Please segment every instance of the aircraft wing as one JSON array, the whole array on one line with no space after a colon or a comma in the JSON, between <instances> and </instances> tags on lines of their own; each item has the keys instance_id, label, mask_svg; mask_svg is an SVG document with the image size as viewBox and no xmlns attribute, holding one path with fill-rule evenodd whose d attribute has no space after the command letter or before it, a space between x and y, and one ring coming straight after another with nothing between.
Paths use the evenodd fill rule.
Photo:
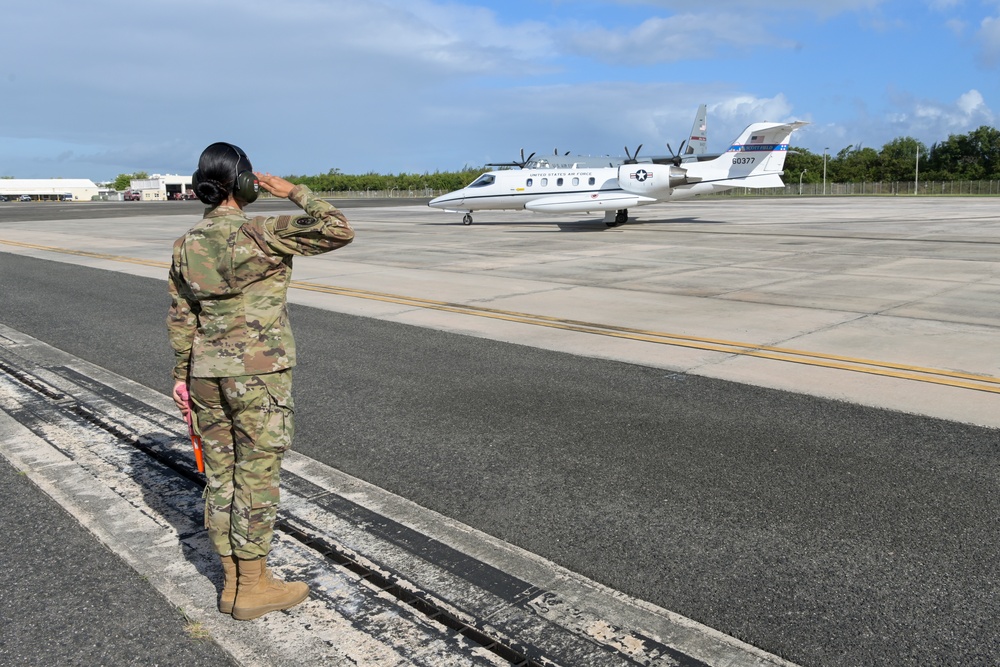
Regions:
<instances>
[{"instance_id":1,"label":"aircraft wing","mask_svg":"<svg viewBox=\"0 0 1000 667\"><path fill-rule=\"evenodd\" d=\"M719 157L722 153L711 154L704 153L700 154L684 154L680 156L665 156L659 155L646 158L651 162L655 164L677 164L678 161L683 163L693 161L709 161ZM646 159L638 161L641 163Z\"/></svg>"},{"instance_id":2,"label":"aircraft wing","mask_svg":"<svg viewBox=\"0 0 1000 667\"><path fill-rule=\"evenodd\" d=\"M588 192L560 194L540 197L525 203L524 208L531 211L540 212L573 212L606 211L625 209L632 207L655 203L657 199L619 191L609 191L607 192Z\"/></svg>"}]
</instances>

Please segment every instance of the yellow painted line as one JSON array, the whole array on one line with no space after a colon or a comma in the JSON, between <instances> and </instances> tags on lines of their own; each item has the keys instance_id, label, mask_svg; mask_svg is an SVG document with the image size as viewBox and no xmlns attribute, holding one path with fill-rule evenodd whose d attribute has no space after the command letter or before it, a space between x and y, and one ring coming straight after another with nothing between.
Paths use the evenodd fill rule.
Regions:
<instances>
[{"instance_id":1,"label":"yellow painted line","mask_svg":"<svg viewBox=\"0 0 1000 667\"><path fill-rule=\"evenodd\" d=\"M368 291L295 281L292 285L301 289L386 302L546 327L645 342L690 348L870 374L996 393L1000 393L1000 378L974 374L791 349L628 328L473 306Z\"/></svg>"},{"instance_id":2,"label":"yellow painted line","mask_svg":"<svg viewBox=\"0 0 1000 667\"><path fill-rule=\"evenodd\" d=\"M143 265L169 269L169 263L165 263L152 260L145 260L121 256L78 250L67 249L13 241L0 239L0 243L12 246L45 251L77 256Z\"/></svg>"},{"instance_id":3,"label":"yellow painted line","mask_svg":"<svg viewBox=\"0 0 1000 667\"><path fill-rule=\"evenodd\" d=\"M630 328L482 307L302 281L292 281L291 286L302 290L397 304L417 308L428 309L589 334L696 349L855 372L1000 394L1000 378L982 375L801 350ZM0 243L12 246L85 257L150 266L169 269L168 263L79 250L60 248L0 239Z\"/></svg>"}]
</instances>

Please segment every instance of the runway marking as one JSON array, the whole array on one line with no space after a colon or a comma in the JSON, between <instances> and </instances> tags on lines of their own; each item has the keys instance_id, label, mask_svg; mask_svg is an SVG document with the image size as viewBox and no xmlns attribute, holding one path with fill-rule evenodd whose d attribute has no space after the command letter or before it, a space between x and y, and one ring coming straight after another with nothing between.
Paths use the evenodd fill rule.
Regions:
<instances>
[{"instance_id":1,"label":"runway marking","mask_svg":"<svg viewBox=\"0 0 1000 667\"><path fill-rule=\"evenodd\" d=\"M916 366L793 349L653 331L573 320L460 304L298 281L293 281L292 285L300 289L470 315L565 330L668 345L837 369L996 393L1000 393L1000 378L990 376Z\"/></svg>"},{"instance_id":2,"label":"runway marking","mask_svg":"<svg viewBox=\"0 0 1000 667\"><path fill-rule=\"evenodd\" d=\"M31 249L53 252L63 254L135 264L169 269L169 265L159 261L151 260L145 260L123 256L62 248L14 241L4 239L0 239L0 244Z\"/></svg>"},{"instance_id":3,"label":"runway marking","mask_svg":"<svg viewBox=\"0 0 1000 667\"><path fill-rule=\"evenodd\" d=\"M724 353L827 368L1000 394L1000 378L990 376L779 347L646 330L468 305L352 288L347 288L302 281L291 281L291 288L440 311L630 340ZM143 265L169 269L169 264L153 260L145 260L108 254L46 246L0 239L0 244L77 256Z\"/></svg>"}]
</instances>

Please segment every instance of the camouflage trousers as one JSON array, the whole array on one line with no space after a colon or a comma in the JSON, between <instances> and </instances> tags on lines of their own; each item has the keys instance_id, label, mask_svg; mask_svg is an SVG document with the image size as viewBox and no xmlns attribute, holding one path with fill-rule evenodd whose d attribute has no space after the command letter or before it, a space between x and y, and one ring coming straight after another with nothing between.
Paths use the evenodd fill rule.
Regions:
<instances>
[{"instance_id":1,"label":"camouflage trousers","mask_svg":"<svg viewBox=\"0 0 1000 667\"><path fill-rule=\"evenodd\" d=\"M205 523L212 545L221 556L233 555L241 559L253 559L269 554L279 498L280 469L284 452L290 448L294 431L291 389L292 371L288 370L262 375L215 378L191 378L189 385L196 429L201 434L206 477L205 498Z\"/></svg>"}]
</instances>

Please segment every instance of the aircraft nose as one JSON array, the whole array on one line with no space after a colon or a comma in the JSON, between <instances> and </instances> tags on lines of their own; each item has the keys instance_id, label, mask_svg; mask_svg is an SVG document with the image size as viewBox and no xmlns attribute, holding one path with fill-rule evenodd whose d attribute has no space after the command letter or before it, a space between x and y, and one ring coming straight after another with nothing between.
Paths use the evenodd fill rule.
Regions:
<instances>
[{"instance_id":1,"label":"aircraft nose","mask_svg":"<svg viewBox=\"0 0 1000 667\"><path fill-rule=\"evenodd\" d=\"M464 200L461 191L457 191L448 193L435 198L428 202L428 206L435 208L439 208L443 209L452 208L461 205Z\"/></svg>"}]
</instances>

